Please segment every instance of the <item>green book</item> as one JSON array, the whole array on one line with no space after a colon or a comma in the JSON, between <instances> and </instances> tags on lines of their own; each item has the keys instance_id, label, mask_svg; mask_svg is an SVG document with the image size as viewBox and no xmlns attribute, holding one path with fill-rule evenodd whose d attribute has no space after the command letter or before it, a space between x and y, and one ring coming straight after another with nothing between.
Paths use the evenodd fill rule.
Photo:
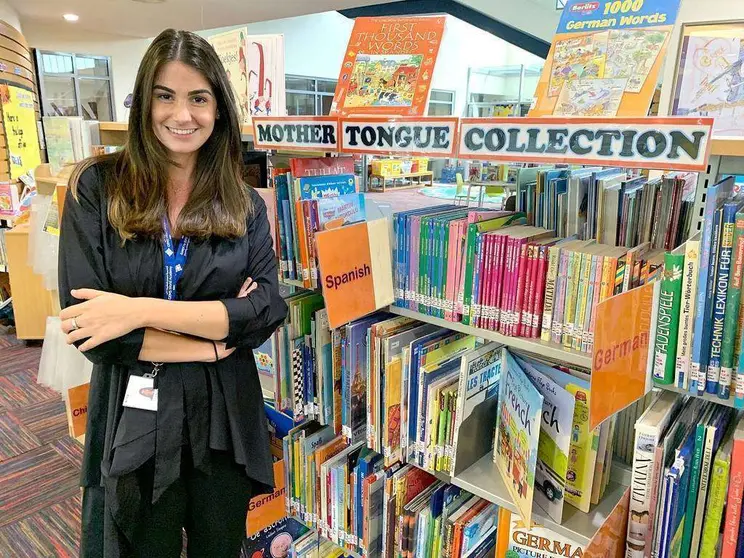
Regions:
<instances>
[{"instance_id":1,"label":"green book","mask_svg":"<svg viewBox=\"0 0 744 558\"><path fill-rule=\"evenodd\" d=\"M727 431L716 454L711 473L711 479L707 504L705 510L705 520L703 526L702 542L699 553L699 558L715 558L718 546L720 529L729 482L729 475L731 463L731 457L737 420L731 420Z\"/></svg>"},{"instance_id":2,"label":"green book","mask_svg":"<svg viewBox=\"0 0 744 558\"><path fill-rule=\"evenodd\" d=\"M687 503L685 513L681 548L680 549L680 558L689 558L694 525L695 513L697 503L702 461L706 437L706 428L715 409L714 405L710 405L703 415L696 428L695 435L695 442L691 464Z\"/></svg>"},{"instance_id":3,"label":"green book","mask_svg":"<svg viewBox=\"0 0 744 558\"><path fill-rule=\"evenodd\" d=\"M480 233L494 231L510 225L521 225L525 223L525 217L524 213L515 213L511 215L490 219L470 224L467 231L465 249L465 257L466 267L464 277L463 300L463 312L462 323L466 325L471 325L471 307L473 303L473 285L475 266L477 237Z\"/></svg>"},{"instance_id":4,"label":"green book","mask_svg":"<svg viewBox=\"0 0 744 558\"><path fill-rule=\"evenodd\" d=\"M674 384L676 353L679 325L685 246L684 244L672 252L665 254L665 262L658 307L658 314L654 347L653 375L654 383L665 385Z\"/></svg>"},{"instance_id":5,"label":"green book","mask_svg":"<svg viewBox=\"0 0 744 558\"><path fill-rule=\"evenodd\" d=\"M723 383L725 378L733 379L734 357L736 350L736 341L740 309L742 278L744 271L744 210L736 213L734 234L731 272L727 294L721 354L721 378Z\"/></svg>"},{"instance_id":6,"label":"green book","mask_svg":"<svg viewBox=\"0 0 744 558\"><path fill-rule=\"evenodd\" d=\"M421 217L420 236L420 245L419 268L418 284L419 300L418 308L420 313L427 313L426 308L426 286L427 282L426 277L428 274L428 259L429 255L428 238L429 236L428 231L430 216Z\"/></svg>"}]
</instances>

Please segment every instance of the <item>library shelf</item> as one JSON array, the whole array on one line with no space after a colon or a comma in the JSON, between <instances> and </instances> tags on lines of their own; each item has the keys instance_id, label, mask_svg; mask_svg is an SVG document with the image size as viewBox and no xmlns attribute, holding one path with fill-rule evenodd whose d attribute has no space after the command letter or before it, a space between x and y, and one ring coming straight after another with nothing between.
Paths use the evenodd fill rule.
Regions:
<instances>
[{"instance_id":1,"label":"library shelf","mask_svg":"<svg viewBox=\"0 0 744 558\"><path fill-rule=\"evenodd\" d=\"M391 305L387 310L393 314L408 317L455 331L498 342L511 348L546 357L557 362L584 368L591 369L592 359L590 354L572 350L553 343L531 338L511 337L493 331L473 327L457 322L450 321Z\"/></svg>"},{"instance_id":2,"label":"library shelf","mask_svg":"<svg viewBox=\"0 0 744 558\"><path fill-rule=\"evenodd\" d=\"M595 506L591 507L589 513L584 513L568 504L564 504L563 521L559 525L542 512L538 506L533 505L532 520L547 528L565 536L582 545L587 546L623 496L628 487L611 479L603 499ZM452 478L452 484L509 510L515 513L519 512L508 492L490 452L460 474Z\"/></svg>"},{"instance_id":3,"label":"library shelf","mask_svg":"<svg viewBox=\"0 0 744 558\"><path fill-rule=\"evenodd\" d=\"M678 387L672 384L668 385L664 385L654 384L654 387L684 395L689 395L695 397L701 398L707 401L734 408L735 406L735 399L732 392L732 397L725 399L721 399L716 395L708 393L701 395L694 394L684 389Z\"/></svg>"},{"instance_id":4,"label":"library shelf","mask_svg":"<svg viewBox=\"0 0 744 558\"><path fill-rule=\"evenodd\" d=\"M713 156L723 156L740 157L744 156L744 139L732 137L725 137L723 138L713 138L711 154Z\"/></svg>"},{"instance_id":5,"label":"library shelf","mask_svg":"<svg viewBox=\"0 0 744 558\"><path fill-rule=\"evenodd\" d=\"M280 276L279 281L279 282L285 285L303 289L307 290L311 290L303 286L303 282L299 280L286 279L281 277Z\"/></svg>"},{"instance_id":6,"label":"library shelf","mask_svg":"<svg viewBox=\"0 0 744 558\"><path fill-rule=\"evenodd\" d=\"M362 558L362 555L337 544L333 542L333 541L322 535L318 529L308 524L300 517L292 514L289 517L304 525L307 529L316 533L319 539L322 539L329 542L343 551L345 555L354 558Z\"/></svg>"}]
</instances>

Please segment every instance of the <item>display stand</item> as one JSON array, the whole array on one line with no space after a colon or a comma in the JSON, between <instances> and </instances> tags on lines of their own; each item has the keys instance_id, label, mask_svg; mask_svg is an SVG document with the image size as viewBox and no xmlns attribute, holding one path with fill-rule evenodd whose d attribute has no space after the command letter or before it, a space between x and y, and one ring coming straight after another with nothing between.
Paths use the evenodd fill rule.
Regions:
<instances>
[{"instance_id":1,"label":"display stand","mask_svg":"<svg viewBox=\"0 0 744 558\"><path fill-rule=\"evenodd\" d=\"M419 188L423 186L433 187L433 172L429 171L421 171L421 172L393 175L387 175L371 174L368 190L372 192L385 192L387 183L391 181L392 187L386 189L402 190L415 188ZM409 185L403 185L405 180L409 181ZM396 186L396 181L400 181L400 186Z\"/></svg>"}]
</instances>

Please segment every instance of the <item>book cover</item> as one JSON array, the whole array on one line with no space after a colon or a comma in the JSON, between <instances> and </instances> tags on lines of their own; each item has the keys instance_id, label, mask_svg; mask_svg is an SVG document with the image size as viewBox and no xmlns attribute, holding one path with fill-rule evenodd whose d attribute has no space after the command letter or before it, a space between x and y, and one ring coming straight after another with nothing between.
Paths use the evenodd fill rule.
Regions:
<instances>
[{"instance_id":1,"label":"book cover","mask_svg":"<svg viewBox=\"0 0 744 558\"><path fill-rule=\"evenodd\" d=\"M246 37L248 36L247 27L243 26L235 29L206 37L214 49L223 65L232 88L240 123L250 123L251 114L249 108L248 85L249 78L246 51Z\"/></svg>"},{"instance_id":2,"label":"book cover","mask_svg":"<svg viewBox=\"0 0 744 558\"><path fill-rule=\"evenodd\" d=\"M306 200L341 196L356 193L356 177L352 174L347 175L321 175L296 178L296 186L299 190L301 199Z\"/></svg>"},{"instance_id":3,"label":"book cover","mask_svg":"<svg viewBox=\"0 0 744 558\"><path fill-rule=\"evenodd\" d=\"M715 275L717 252L713 250L711 244L714 236L714 214L724 200L730 198L734 185L734 177L728 177L708 188L704 210L700 250L697 297L695 303L693 334L693 342L690 369L690 392L701 394L706 391L706 375L710 346L709 341L712 316L712 291L709 287L709 280L711 275Z\"/></svg>"},{"instance_id":4,"label":"book cover","mask_svg":"<svg viewBox=\"0 0 744 558\"><path fill-rule=\"evenodd\" d=\"M675 386L685 390L689 389L690 375L690 358L692 346L695 302L697 295L697 283L699 272L700 232L685 243L685 251L681 294L680 313L677 348L675 367ZM744 257L744 242L742 242L742 254Z\"/></svg>"},{"instance_id":5,"label":"book cover","mask_svg":"<svg viewBox=\"0 0 744 558\"><path fill-rule=\"evenodd\" d=\"M257 116L263 117L275 115L284 116L286 112L284 35L279 34L271 35L249 35L245 37L246 60L240 63L247 65L248 72L247 79L247 103L246 110L250 117Z\"/></svg>"},{"instance_id":6,"label":"book cover","mask_svg":"<svg viewBox=\"0 0 744 558\"><path fill-rule=\"evenodd\" d=\"M705 508L703 528L699 554L699 558L715 558L720 547L720 531L727 491L728 487L735 428L736 425L732 422L723 439L720 447L716 453L712 467L708 501Z\"/></svg>"},{"instance_id":7,"label":"book cover","mask_svg":"<svg viewBox=\"0 0 744 558\"><path fill-rule=\"evenodd\" d=\"M70 118L58 116L59 117L44 116L43 120L44 136L46 144L48 161L49 161L51 174L56 176L65 166L73 164L76 162L72 140L72 135L70 127Z\"/></svg>"},{"instance_id":8,"label":"book cover","mask_svg":"<svg viewBox=\"0 0 744 558\"><path fill-rule=\"evenodd\" d=\"M342 116L365 114L369 115L386 114L413 116L421 116L425 114L431 81L445 26L445 18L441 16L425 17L356 17L342 65L330 113Z\"/></svg>"},{"instance_id":9,"label":"book cover","mask_svg":"<svg viewBox=\"0 0 744 558\"><path fill-rule=\"evenodd\" d=\"M579 543L536 523L526 523L518 515L512 514L503 509L501 513L510 514L508 526L505 530L502 526L506 526L506 521L499 520L497 549L506 546L505 558L532 558L537 553L543 558L562 558L569 557L576 558L584 555L585 547Z\"/></svg>"},{"instance_id":10,"label":"book cover","mask_svg":"<svg viewBox=\"0 0 744 558\"><path fill-rule=\"evenodd\" d=\"M523 520L528 524L531 520L539 436L540 438L540 420L543 404L543 397L530 381L525 372L505 347L502 351L502 379L500 383L499 404L500 411L497 416L493 455L500 474Z\"/></svg>"},{"instance_id":11,"label":"book cover","mask_svg":"<svg viewBox=\"0 0 744 558\"><path fill-rule=\"evenodd\" d=\"M543 407L541 417L537 461L537 467L535 473L535 501L556 523L562 523L566 480L575 402L574 396L548 376L541 373L531 359L515 357L527 376L543 397Z\"/></svg>"},{"instance_id":12,"label":"book cover","mask_svg":"<svg viewBox=\"0 0 744 558\"><path fill-rule=\"evenodd\" d=\"M366 220L365 199L364 194L353 193L355 194L345 194L335 197L328 197L320 198L315 201L318 214L318 224L320 230L326 230Z\"/></svg>"},{"instance_id":13,"label":"book cover","mask_svg":"<svg viewBox=\"0 0 744 558\"><path fill-rule=\"evenodd\" d=\"M340 156L338 157L298 157L290 159L290 167L292 176L298 178L318 176L339 175L354 175L354 161L353 157Z\"/></svg>"},{"instance_id":14,"label":"book cover","mask_svg":"<svg viewBox=\"0 0 744 558\"><path fill-rule=\"evenodd\" d=\"M735 202L724 203L721 218L721 229L719 245L718 262L714 284L713 307L713 322L711 328L711 345L706 390L710 393L718 393L722 399L728 399L730 392L730 378L721 378L721 362L727 295L733 261L732 256L736 213L741 203ZM711 386L710 382L714 382Z\"/></svg>"},{"instance_id":15,"label":"book cover","mask_svg":"<svg viewBox=\"0 0 744 558\"><path fill-rule=\"evenodd\" d=\"M742 515L742 503L744 492L744 415L739 415L733 436L733 445L731 457L730 474L722 539L721 558L735 558L739 536L740 525L744 523L741 519Z\"/></svg>"},{"instance_id":16,"label":"book cover","mask_svg":"<svg viewBox=\"0 0 744 558\"><path fill-rule=\"evenodd\" d=\"M684 245L671 253L665 254L665 264L658 306L654 352L653 379L658 384L666 385L674 383L674 376L677 339L679 327L679 312L681 300L682 279L684 260Z\"/></svg>"},{"instance_id":17,"label":"book cover","mask_svg":"<svg viewBox=\"0 0 744 558\"><path fill-rule=\"evenodd\" d=\"M737 340L741 298L742 276L744 272L744 212L738 211L735 219L730 280L727 294L725 316L723 330L723 345L721 351L721 377L719 393L719 397L723 398L724 394L728 398L731 394L731 384L735 381L734 374L734 365L739 363L734 359L737 352Z\"/></svg>"}]
</instances>

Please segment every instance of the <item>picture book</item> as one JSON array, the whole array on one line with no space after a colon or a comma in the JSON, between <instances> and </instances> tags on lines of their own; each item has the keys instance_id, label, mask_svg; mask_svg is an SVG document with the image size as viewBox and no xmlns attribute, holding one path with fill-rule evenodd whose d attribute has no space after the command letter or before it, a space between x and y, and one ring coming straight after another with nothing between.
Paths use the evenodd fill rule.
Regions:
<instances>
[{"instance_id":1,"label":"picture book","mask_svg":"<svg viewBox=\"0 0 744 558\"><path fill-rule=\"evenodd\" d=\"M302 177L296 179L302 200L334 197L343 195L356 193L356 177L352 174L348 175L326 175Z\"/></svg>"},{"instance_id":2,"label":"picture book","mask_svg":"<svg viewBox=\"0 0 744 558\"><path fill-rule=\"evenodd\" d=\"M499 513L507 516L503 521L500 516L499 523L497 548L505 548L505 558L529 558L534 556L537 551L542 558L559 558L584 556L585 547L581 544L543 526L533 522L529 523L524 521L516 514L512 514L507 510L502 508Z\"/></svg>"},{"instance_id":3,"label":"picture book","mask_svg":"<svg viewBox=\"0 0 744 558\"><path fill-rule=\"evenodd\" d=\"M245 108L250 116L285 116L286 112L284 35L247 35L245 39L246 62L240 62L247 64L247 104Z\"/></svg>"},{"instance_id":4,"label":"picture book","mask_svg":"<svg viewBox=\"0 0 744 558\"><path fill-rule=\"evenodd\" d=\"M499 404L500 411L497 417L493 457L508 491L519 511L522 520L529 524L531 520L540 427L540 423L544 398L532 384L520 365L505 347L502 351L502 378L500 383Z\"/></svg>"},{"instance_id":5,"label":"picture book","mask_svg":"<svg viewBox=\"0 0 744 558\"><path fill-rule=\"evenodd\" d=\"M330 113L345 116L349 114L393 114L411 116L420 116L425 114L431 82L445 26L445 18L441 16L424 17L362 17L356 18L342 64Z\"/></svg>"},{"instance_id":6,"label":"picture book","mask_svg":"<svg viewBox=\"0 0 744 558\"><path fill-rule=\"evenodd\" d=\"M320 198L315 201L317 205L318 225L321 231L357 222L366 220L365 201L364 194L353 193L355 194L344 194L337 197L328 197Z\"/></svg>"},{"instance_id":7,"label":"picture book","mask_svg":"<svg viewBox=\"0 0 744 558\"><path fill-rule=\"evenodd\" d=\"M530 380L544 398L540 426L540 434L538 446L537 467L535 473L535 501L555 522L562 523L568 460L575 404L575 397L548 376L541 373L535 365L540 364L527 358L514 357Z\"/></svg>"},{"instance_id":8,"label":"picture book","mask_svg":"<svg viewBox=\"0 0 744 558\"><path fill-rule=\"evenodd\" d=\"M43 121L44 137L46 144L48 160L50 165L50 170L52 175L57 175L64 167L75 163L76 159L74 151L69 119L66 117L56 117L44 116Z\"/></svg>"},{"instance_id":9,"label":"picture book","mask_svg":"<svg viewBox=\"0 0 744 558\"><path fill-rule=\"evenodd\" d=\"M246 37L248 36L247 27L240 27L235 29L206 37L214 49L221 61L230 83L237 106L240 123L249 123L251 114L249 108L248 85L248 65L246 53Z\"/></svg>"}]
</instances>

